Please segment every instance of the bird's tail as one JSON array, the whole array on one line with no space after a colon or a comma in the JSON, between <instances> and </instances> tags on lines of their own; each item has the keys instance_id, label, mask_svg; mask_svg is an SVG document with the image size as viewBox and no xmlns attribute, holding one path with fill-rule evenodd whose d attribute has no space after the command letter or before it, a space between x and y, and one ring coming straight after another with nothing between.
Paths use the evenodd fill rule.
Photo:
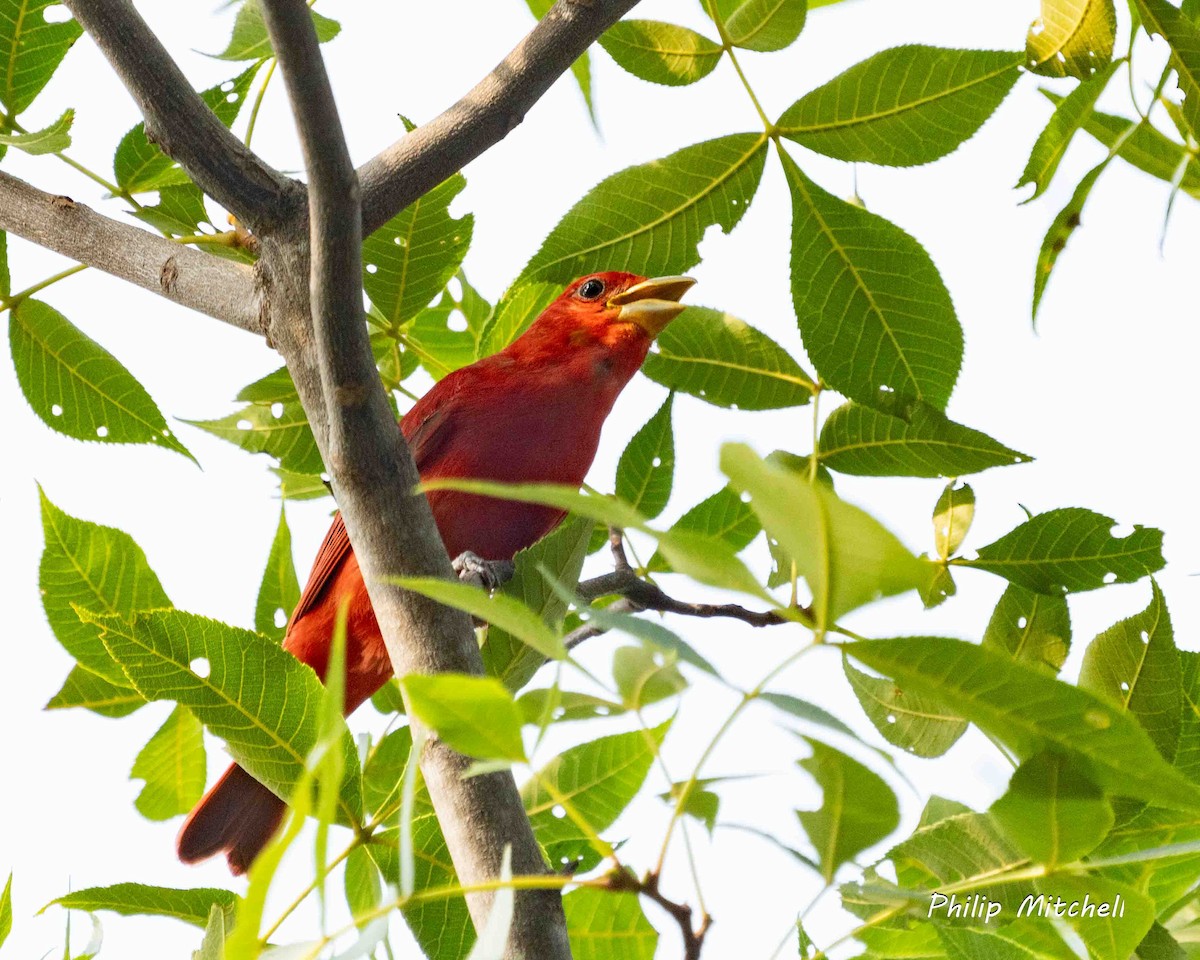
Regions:
<instances>
[{"instance_id":1,"label":"bird's tail","mask_svg":"<svg viewBox=\"0 0 1200 960\"><path fill-rule=\"evenodd\" d=\"M286 807L285 803L237 764L232 764L202 799L186 820L177 838L177 850L180 861L194 863L224 851L233 875L244 874L281 824Z\"/></svg>"}]
</instances>

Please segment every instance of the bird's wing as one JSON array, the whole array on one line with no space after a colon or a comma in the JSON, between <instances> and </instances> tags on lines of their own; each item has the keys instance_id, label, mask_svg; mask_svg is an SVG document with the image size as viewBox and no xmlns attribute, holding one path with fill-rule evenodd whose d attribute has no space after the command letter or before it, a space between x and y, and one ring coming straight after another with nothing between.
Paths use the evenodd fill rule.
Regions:
<instances>
[{"instance_id":1,"label":"bird's wing","mask_svg":"<svg viewBox=\"0 0 1200 960\"><path fill-rule=\"evenodd\" d=\"M459 376L451 384L448 377L418 403L403 419L401 426L409 444L418 472L437 457L438 451L443 449L452 431L449 427L454 418L445 415L461 385ZM292 624L314 607L352 550L340 511L335 517L318 551L307 582L291 618Z\"/></svg>"}]
</instances>

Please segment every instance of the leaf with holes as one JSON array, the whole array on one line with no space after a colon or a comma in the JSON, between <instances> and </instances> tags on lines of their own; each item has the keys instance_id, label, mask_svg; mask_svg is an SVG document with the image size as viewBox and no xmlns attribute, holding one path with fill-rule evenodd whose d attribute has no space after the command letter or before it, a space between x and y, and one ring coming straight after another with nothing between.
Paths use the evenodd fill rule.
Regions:
<instances>
[{"instance_id":1,"label":"leaf with holes","mask_svg":"<svg viewBox=\"0 0 1200 960\"><path fill-rule=\"evenodd\" d=\"M94 625L82 621L78 611L85 610L100 614L130 616L139 610L168 608L172 605L139 545L125 532L72 517L53 505L39 487L40 506L45 542L39 569L39 583L44 611L55 637L83 669L136 695L139 703L144 702L104 646Z\"/></svg>"},{"instance_id":2,"label":"leaf with holes","mask_svg":"<svg viewBox=\"0 0 1200 960\"><path fill-rule=\"evenodd\" d=\"M50 306L35 299L25 299L10 311L9 334L14 363L21 388L32 409L50 428L76 439L108 443L141 443L158 445L195 459L170 431L161 412L140 383L117 359Z\"/></svg>"},{"instance_id":3,"label":"leaf with holes","mask_svg":"<svg viewBox=\"0 0 1200 960\"><path fill-rule=\"evenodd\" d=\"M416 359L435 381L460 368L474 362L478 349L478 338L481 333L480 327L465 319L448 297L444 297L436 303L421 311L405 326L396 333L409 355Z\"/></svg>"},{"instance_id":4,"label":"leaf with holes","mask_svg":"<svg viewBox=\"0 0 1200 960\"><path fill-rule=\"evenodd\" d=\"M1086 648L1079 678L1079 685L1109 699L1131 713L1146 730L1165 759L1174 761L1180 737L1183 693L1180 659L1174 642L1172 626L1164 598L1157 584L1152 580L1152 598L1147 608L1139 614L1121 621L1098 635Z\"/></svg>"},{"instance_id":5,"label":"leaf with holes","mask_svg":"<svg viewBox=\"0 0 1200 960\"><path fill-rule=\"evenodd\" d=\"M766 463L744 444L724 444L719 463L735 488L749 492L751 505L768 534L776 538L809 584L813 597L813 613L818 625L824 628L846 612L878 598L917 588L932 577L932 565L915 558L894 536L868 514L842 500L822 484L812 483L785 468Z\"/></svg>"},{"instance_id":6,"label":"leaf with holes","mask_svg":"<svg viewBox=\"0 0 1200 960\"><path fill-rule=\"evenodd\" d=\"M556 638L568 605L555 592L540 569L548 570L557 581L574 587L578 581L592 523L576 517L567 519L553 531L514 556L514 576L500 588L500 595L519 603L536 613ZM510 690L518 690L526 684L545 660L545 656L499 625L491 624L481 650L486 672L502 680Z\"/></svg>"},{"instance_id":7,"label":"leaf with holes","mask_svg":"<svg viewBox=\"0 0 1200 960\"><path fill-rule=\"evenodd\" d=\"M715 0L715 12L722 22L724 34L732 45L745 49L762 52L771 52L785 49L797 39L804 26L808 4L803 0ZM707 5L713 0L706 0L706 10L711 12L713 8Z\"/></svg>"},{"instance_id":8,"label":"leaf with holes","mask_svg":"<svg viewBox=\"0 0 1200 960\"><path fill-rule=\"evenodd\" d=\"M761 532L761 525L752 509L732 487L726 486L687 511L671 526L670 532L684 531L710 537L723 542L737 553L746 547ZM668 572L670 567L657 549L647 564L649 572Z\"/></svg>"},{"instance_id":9,"label":"leaf with holes","mask_svg":"<svg viewBox=\"0 0 1200 960\"><path fill-rule=\"evenodd\" d=\"M1161 35L1169 43L1172 53L1171 64L1175 69L1180 89L1184 95L1181 111L1184 119L1193 136L1200 137L1200 30L1193 18L1164 0L1132 0L1148 33Z\"/></svg>"},{"instance_id":10,"label":"leaf with holes","mask_svg":"<svg viewBox=\"0 0 1200 960\"><path fill-rule=\"evenodd\" d=\"M1069 76L1086 79L1111 60L1115 41L1116 17L1113 0L1041 0L1041 15L1032 25L1026 38L1026 68L1035 73L1055 77Z\"/></svg>"},{"instance_id":11,"label":"leaf with holes","mask_svg":"<svg viewBox=\"0 0 1200 960\"><path fill-rule=\"evenodd\" d=\"M460 753L483 760L525 761L525 754L520 735L521 717L509 691L496 678L471 676L463 674L444 673L433 675L409 674L401 679L411 713L437 733L438 737Z\"/></svg>"},{"instance_id":12,"label":"leaf with holes","mask_svg":"<svg viewBox=\"0 0 1200 960\"><path fill-rule=\"evenodd\" d=\"M917 756L929 758L943 755L961 738L968 726L967 721L931 697L907 693L890 679L871 676L853 667L848 660L843 660L844 671L854 693L868 718L886 741Z\"/></svg>"},{"instance_id":13,"label":"leaf with holes","mask_svg":"<svg viewBox=\"0 0 1200 960\"><path fill-rule=\"evenodd\" d=\"M1111 158L1111 154L1085 174L1081 179L1068 203L1060 210L1049 227L1040 247L1035 270L1032 310L1032 318L1035 323L1048 280L1055 267L1059 256L1065 248L1070 238L1082 223L1082 212L1099 177L1107 167Z\"/></svg>"},{"instance_id":14,"label":"leaf with holes","mask_svg":"<svg viewBox=\"0 0 1200 960\"><path fill-rule=\"evenodd\" d=\"M1009 448L981 432L950 420L934 406L918 401L903 401L888 405L888 414L854 401L835 409L822 426L819 447L821 461L831 469L850 475L871 476L957 477L995 467L1029 462L1032 458Z\"/></svg>"},{"instance_id":15,"label":"leaf with holes","mask_svg":"<svg viewBox=\"0 0 1200 960\"><path fill-rule=\"evenodd\" d=\"M672 488L674 469L674 439L671 419L673 394L669 394L661 407L634 436L620 457L615 478L615 492L618 497L628 503L649 519L658 516L666 506Z\"/></svg>"},{"instance_id":16,"label":"leaf with holes","mask_svg":"<svg viewBox=\"0 0 1200 960\"><path fill-rule=\"evenodd\" d=\"M600 37L600 45L626 71L642 79L663 85L680 86L693 83L707 75L718 65L723 53L722 46L688 28L658 21L644 20L620 20Z\"/></svg>"},{"instance_id":17,"label":"leaf with holes","mask_svg":"<svg viewBox=\"0 0 1200 960\"><path fill-rule=\"evenodd\" d=\"M149 820L162 821L187 813L200 799L204 791L206 772L206 761L202 725L191 712L177 705L164 723L141 750L135 760L130 776L145 781L143 788L134 802L139 812Z\"/></svg>"},{"instance_id":18,"label":"leaf with holes","mask_svg":"<svg viewBox=\"0 0 1200 960\"><path fill-rule=\"evenodd\" d=\"M1112 806L1078 760L1050 752L1038 754L1022 763L1013 774L1006 793L992 804L990 812L1010 839L1035 862L1053 866L1074 862L1093 850L1107 834L1114 821Z\"/></svg>"},{"instance_id":19,"label":"leaf with holes","mask_svg":"<svg viewBox=\"0 0 1200 960\"><path fill-rule=\"evenodd\" d=\"M53 123L41 130L32 132L15 134L0 134L0 145L16 147L31 155L39 155L60 152L70 147L71 141L69 132L73 123L75 113L74 109L68 109Z\"/></svg>"},{"instance_id":20,"label":"leaf with holes","mask_svg":"<svg viewBox=\"0 0 1200 960\"><path fill-rule=\"evenodd\" d=\"M784 408L808 403L815 388L812 379L785 350L764 334L732 315L704 307L689 307L660 334L642 369L648 377L665 386L700 398L717 406L756 410Z\"/></svg>"},{"instance_id":21,"label":"leaf with holes","mask_svg":"<svg viewBox=\"0 0 1200 960\"><path fill-rule=\"evenodd\" d=\"M291 534L287 523L285 510L281 507L279 522L272 543L256 600L254 617L255 629L260 633L276 641L282 641L285 634L288 620L300 597L300 590L292 553Z\"/></svg>"},{"instance_id":22,"label":"leaf with holes","mask_svg":"<svg viewBox=\"0 0 1200 960\"><path fill-rule=\"evenodd\" d=\"M319 736L319 719L313 705L322 702L323 686L312 669L274 643L258 634L174 609L115 618L84 613L83 618L99 627L104 645L142 695L151 700L172 700L189 708L213 734L225 740L233 759L285 801L295 788ZM341 746L346 760L340 794L339 821L357 823L361 819L362 795L357 752L348 730L342 729Z\"/></svg>"},{"instance_id":23,"label":"leaf with holes","mask_svg":"<svg viewBox=\"0 0 1200 960\"><path fill-rule=\"evenodd\" d=\"M936 504L932 515L935 545L938 555L942 560L946 560L958 550L973 521L975 508L975 495L973 490L968 484L956 485L956 481L952 480L945 487Z\"/></svg>"},{"instance_id":24,"label":"leaf with holes","mask_svg":"<svg viewBox=\"0 0 1200 960\"><path fill-rule=\"evenodd\" d=\"M946 49L919 45L908 45L880 51L795 102L776 123L780 133L805 147L842 160L901 166L928 163L950 153L973 135L998 107L1018 78L1022 54L1003 51Z\"/></svg>"},{"instance_id":25,"label":"leaf with holes","mask_svg":"<svg viewBox=\"0 0 1200 960\"><path fill-rule=\"evenodd\" d=\"M618 172L598 184L562 218L521 273L520 281L570 282L581 274L609 270L625 270L648 276L682 274L700 261L698 246L707 227L716 224L727 234L741 220L757 188L766 155L766 138L758 134L738 134L696 144L658 160Z\"/></svg>"},{"instance_id":26,"label":"leaf with holes","mask_svg":"<svg viewBox=\"0 0 1200 960\"><path fill-rule=\"evenodd\" d=\"M193 236L199 233L202 225L211 222L204 201L204 195L195 184L189 183L162 187L159 191L159 204L144 206L129 212L131 215L157 229L178 236Z\"/></svg>"},{"instance_id":27,"label":"leaf with holes","mask_svg":"<svg viewBox=\"0 0 1200 960\"><path fill-rule=\"evenodd\" d=\"M806 177L786 154L781 154L793 202L791 273L792 293L801 335L809 355L824 381L847 396L870 405L879 403L882 392L923 400L943 410L956 381L962 358L963 333L947 291L934 264L919 243L891 222L827 193Z\"/></svg>"},{"instance_id":28,"label":"leaf with holes","mask_svg":"<svg viewBox=\"0 0 1200 960\"><path fill-rule=\"evenodd\" d=\"M47 906L56 905L72 910L81 910L89 912L111 911L123 916L159 916L170 917L202 928L207 925L211 909L215 906L225 915L227 924L231 924L237 909L238 897L233 891L216 888L170 888L134 883L122 883L111 886L88 888L74 891L52 901Z\"/></svg>"},{"instance_id":29,"label":"leaf with holes","mask_svg":"<svg viewBox=\"0 0 1200 960\"><path fill-rule=\"evenodd\" d=\"M938 637L912 637L844 643L844 652L869 667L893 679L907 691L935 699L1004 743L1023 759L1050 748L1088 761L1093 779L1109 793L1135 798L1177 810L1200 811L1200 790L1161 757L1149 737L1133 718L1093 693L1057 680L1041 670L993 650L962 641Z\"/></svg>"},{"instance_id":30,"label":"leaf with holes","mask_svg":"<svg viewBox=\"0 0 1200 960\"><path fill-rule=\"evenodd\" d=\"M391 326L398 326L410 320L433 301L459 269L471 241L474 219L469 213L457 219L450 216L447 208L467 184L462 174L455 174L403 210L367 238L363 244L364 286L372 302Z\"/></svg>"},{"instance_id":31,"label":"leaf with holes","mask_svg":"<svg viewBox=\"0 0 1200 960\"><path fill-rule=\"evenodd\" d=\"M1035 143L1024 171L1015 188L1034 183L1035 192L1023 202L1027 203L1039 197L1048 187L1059 165L1077 131L1088 122L1098 98L1103 92L1120 64L1115 61L1081 83L1067 97L1060 99L1052 116Z\"/></svg>"},{"instance_id":32,"label":"leaf with holes","mask_svg":"<svg viewBox=\"0 0 1200 960\"><path fill-rule=\"evenodd\" d=\"M272 404L252 403L238 411L220 419L203 421L189 420L182 421L212 434L238 446L250 453L265 453L275 458L283 469L297 474L318 475L324 470L318 447L298 398L287 401L276 401Z\"/></svg>"},{"instance_id":33,"label":"leaf with holes","mask_svg":"<svg viewBox=\"0 0 1200 960\"><path fill-rule=\"evenodd\" d=\"M667 722L647 731L639 730L600 738L568 749L541 768L522 788L521 794L538 842L544 847L552 865L564 858L584 857L583 871L598 862L599 856L574 819L556 808L569 804L574 814L598 833L608 829L639 791L671 723Z\"/></svg>"},{"instance_id":34,"label":"leaf with holes","mask_svg":"<svg viewBox=\"0 0 1200 960\"><path fill-rule=\"evenodd\" d=\"M0 5L0 60L5 67L0 87L0 101L9 115L14 117L28 108L47 83L68 51L83 32L79 23L73 18L60 22L52 22L45 17L46 8L55 7L64 10L55 0L1 0Z\"/></svg>"},{"instance_id":35,"label":"leaf with holes","mask_svg":"<svg viewBox=\"0 0 1200 960\"><path fill-rule=\"evenodd\" d=\"M885 781L871 770L847 755L817 740L802 737L812 750L812 755L798 764L810 774L822 790L822 802L817 810L798 810L797 815L804 830L816 851L822 874L827 884L831 884L838 868L869 847L881 841L899 826L899 809L895 794Z\"/></svg>"},{"instance_id":36,"label":"leaf with holes","mask_svg":"<svg viewBox=\"0 0 1200 960\"><path fill-rule=\"evenodd\" d=\"M980 549L976 560L955 560L958 564L989 571L1035 592L1052 595L1097 589L1109 583L1131 583L1164 567L1161 531L1136 525L1128 536L1118 537L1111 534L1116 522L1112 519L1082 508L1064 508L1037 515L996 541Z\"/></svg>"},{"instance_id":37,"label":"leaf with holes","mask_svg":"<svg viewBox=\"0 0 1200 960\"><path fill-rule=\"evenodd\" d=\"M261 60L273 56L273 51L263 17L260 0L246 0L239 9L229 43L222 53L210 55L217 59L236 61ZM337 36L341 28L339 23L310 10L310 14L319 43L325 43Z\"/></svg>"},{"instance_id":38,"label":"leaf with holes","mask_svg":"<svg viewBox=\"0 0 1200 960\"><path fill-rule=\"evenodd\" d=\"M1048 596L1034 592L1011 582L1002 595L987 625L982 642L984 646L1005 652L1017 660L1048 669L1051 674L1056 674L1061 668L1069 652L1072 634L1067 600L1060 596Z\"/></svg>"},{"instance_id":39,"label":"leaf with holes","mask_svg":"<svg viewBox=\"0 0 1200 960\"><path fill-rule=\"evenodd\" d=\"M582 887L564 895L562 902L572 954L580 960L654 960L659 934L643 913L638 896L633 893L617 893L601 889Z\"/></svg>"},{"instance_id":40,"label":"leaf with holes","mask_svg":"<svg viewBox=\"0 0 1200 960\"><path fill-rule=\"evenodd\" d=\"M59 691L47 702L45 709L49 710L82 707L109 718L119 718L131 714L147 701L132 687L117 684L76 664L71 670Z\"/></svg>"},{"instance_id":41,"label":"leaf with holes","mask_svg":"<svg viewBox=\"0 0 1200 960\"><path fill-rule=\"evenodd\" d=\"M474 360L500 351L520 336L551 302L563 292L563 285L559 283L528 282L515 287L506 294L483 328Z\"/></svg>"},{"instance_id":42,"label":"leaf with holes","mask_svg":"<svg viewBox=\"0 0 1200 960\"><path fill-rule=\"evenodd\" d=\"M156 145L151 143L146 136L144 123L139 123L124 135L114 155L114 174L117 185L126 193L140 193L171 185L188 184L190 180L186 173ZM227 127L232 125L246 100L248 92L261 64L255 63L237 77L207 89L199 94L204 102Z\"/></svg>"}]
</instances>

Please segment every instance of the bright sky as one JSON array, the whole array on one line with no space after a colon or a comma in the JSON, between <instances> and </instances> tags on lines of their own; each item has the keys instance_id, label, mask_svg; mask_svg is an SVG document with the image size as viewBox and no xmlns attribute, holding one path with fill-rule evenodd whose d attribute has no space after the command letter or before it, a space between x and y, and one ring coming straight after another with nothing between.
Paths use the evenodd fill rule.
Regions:
<instances>
[{"instance_id":1,"label":"bright sky","mask_svg":"<svg viewBox=\"0 0 1200 960\"><path fill-rule=\"evenodd\" d=\"M1031 511L1078 505L1166 531L1167 569L1160 575L1181 647L1197 650L1200 523L1192 466L1193 369L1200 343L1194 320L1194 258L1200 221L1191 198L1179 198L1162 255L1158 247L1168 187L1120 164L1105 174L1047 291L1037 335L1030 329L1029 304L1035 256L1046 226L1103 150L1085 136L1073 147L1047 196L1024 208L1012 189L1050 107L1027 76L977 137L945 161L914 170L858 168L858 191L871 209L892 219L924 243L941 270L966 331L966 359L949 415L1037 458L1035 463L974 476L979 509L967 549L995 540ZM175 886L228 885L223 863L183 868L172 853L177 823L149 824L131 806L142 784L127 779L134 756L170 710L157 703L118 723L82 711L42 712L71 665L45 625L36 585L41 533L34 480L67 513L126 530L139 542L178 607L247 627L278 514L268 463L183 424L177 430L204 468L161 450L76 443L51 432L29 411L8 363L0 364L0 404L9 438L0 478L8 666L0 672L0 719L6 746L0 801L0 876L15 870L12 956L40 956L61 942L62 912L32 913L67 890L131 880ZM691 89L657 88L627 76L598 49L592 59L601 138L592 131L573 81L560 82L510 137L467 170L468 186L453 208L477 216L467 275L487 297L496 298L565 210L602 176L707 138L757 128L757 118L727 63ZM436 4L321 0L317 9L344 22L344 34L325 48L353 155L359 163L402 133L398 113L426 121L468 89L532 24L520 0L445 0ZM236 390L280 363L262 342L89 270L47 291L43 297L127 364L170 418L211 418L229 413ZM859 0L813 12L801 40L784 53L743 55L744 66L770 114L881 47L907 43L1019 49L1037 1ZM768 956L819 885L774 848L742 832L719 830L712 844L691 825L705 901L716 919L705 956ZM802 357L787 284L789 206L777 160L771 158L751 210L730 237L711 232L690 300L738 314ZM722 819L759 826L796 845L804 844L792 809L817 806L820 794L793 764L806 750L765 706L750 711L715 753L703 775L762 774L722 788ZM760 414L723 411L684 396L676 402L677 483L666 517L673 518L721 486L715 455L724 439L807 453L812 421L808 408ZM75 106L74 157L107 174L117 138L138 119L133 104L85 37L27 118L31 127ZM978 640L1004 582L969 570L959 577L959 596L929 614L912 595L861 611L847 622L866 636L938 634ZM924 796L935 791L983 808L1003 789L1009 768L986 740L970 733L941 761L899 761L920 796L892 776L910 830ZM241 69L194 53L223 49L232 17L209 17L209 5L146 0L138 5L199 87L225 79ZM737 683L752 686L801 639L789 631L759 632L738 624L678 621L671 624ZM939 480L839 480L841 495L870 509L918 552L932 549L930 512L941 488ZM681 780L735 701L728 692L698 679L665 746L669 769ZM125 958L187 956L200 934L174 921L106 917L106 955ZM818 652L782 678L777 688L822 703L878 743L842 676L836 655ZM615 463L629 437L661 403L663 389L640 377L626 391L609 421L590 482L610 489ZM1074 676L1085 642L1112 622L1143 609L1151 592L1146 582L1071 598L1076 643L1066 673ZM630 838L623 857L640 869L652 864L667 816L659 779L610 834ZM100 191L63 164L9 153L4 168L44 189L98 204ZM279 169L300 169L281 82L269 94L255 145ZM327 501L287 506L302 578L328 522ZM13 239L9 248L15 290L62 269L61 259ZM803 168L836 194L852 192L851 167L793 149ZM693 0L645 0L636 15L706 28ZM668 896L696 902L678 842L663 877ZM818 908L809 926L818 944L849 928L845 914ZM618 640L593 640L587 658L603 669ZM664 923L659 956L679 956L677 931ZM559 747L601 728L576 725L551 742ZM210 780L227 761L215 741L210 747ZM295 878L309 871L308 849L294 853ZM701 597L700 589L667 582L681 597ZM1158 64L1162 52L1146 43L1138 48ZM765 570L761 542L747 554ZM368 708L352 726L378 724ZM313 931L301 922L288 930L294 939ZM1102 106L1122 110L1121 92Z\"/></svg>"}]
</instances>

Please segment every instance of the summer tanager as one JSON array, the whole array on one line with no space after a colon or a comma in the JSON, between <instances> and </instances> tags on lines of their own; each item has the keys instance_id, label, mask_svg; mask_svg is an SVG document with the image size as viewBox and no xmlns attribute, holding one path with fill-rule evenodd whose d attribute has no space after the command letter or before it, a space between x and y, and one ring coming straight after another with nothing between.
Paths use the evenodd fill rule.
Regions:
<instances>
[{"instance_id":1,"label":"summer tanager","mask_svg":"<svg viewBox=\"0 0 1200 960\"><path fill-rule=\"evenodd\" d=\"M463 477L508 482L549 482L580 486L594 458L602 426L620 392L643 363L654 337L684 309L677 301L695 281L685 277L645 278L627 273L605 272L576 279L507 349L447 375L415 404L399 424L422 478ZM305 588L288 625L283 647L324 677L335 618L342 603L348 604L345 710L351 713L394 674L344 523L338 515L320 547ZM224 850L233 874L244 873L281 823L285 802L234 763L200 801L181 829L177 843L180 860L194 863ZM487 560L508 560L552 530L565 515L554 508L449 491L433 491L427 496L447 553L454 558L468 551Z\"/></svg>"}]
</instances>

